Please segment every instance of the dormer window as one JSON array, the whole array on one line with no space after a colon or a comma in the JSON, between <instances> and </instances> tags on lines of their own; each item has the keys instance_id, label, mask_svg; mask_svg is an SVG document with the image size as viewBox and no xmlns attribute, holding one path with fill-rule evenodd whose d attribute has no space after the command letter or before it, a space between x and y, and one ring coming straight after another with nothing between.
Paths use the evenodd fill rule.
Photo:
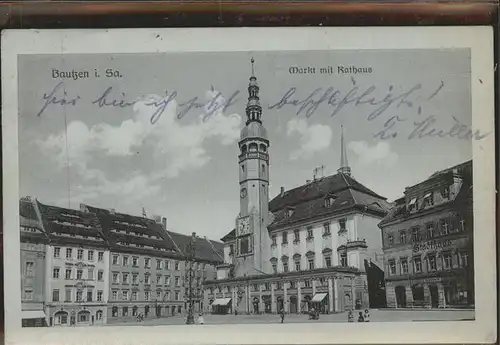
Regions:
<instances>
[{"instance_id":1,"label":"dormer window","mask_svg":"<svg viewBox=\"0 0 500 345\"><path fill-rule=\"evenodd\" d=\"M424 207L428 207L433 205L434 203L433 197L433 193L431 192L429 192L424 195L423 206Z\"/></svg>"},{"instance_id":2,"label":"dormer window","mask_svg":"<svg viewBox=\"0 0 500 345\"><path fill-rule=\"evenodd\" d=\"M413 199L412 198L408 204L408 211L412 211L416 208L416 204L417 200L418 199L414 198Z\"/></svg>"},{"instance_id":3,"label":"dormer window","mask_svg":"<svg viewBox=\"0 0 500 345\"><path fill-rule=\"evenodd\" d=\"M335 201L335 197L330 195L325 198L325 207L328 208L332 206Z\"/></svg>"},{"instance_id":4,"label":"dormer window","mask_svg":"<svg viewBox=\"0 0 500 345\"><path fill-rule=\"evenodd\" d=\"M441 194L442 198L447 199L449 198L449 188L447 187L445 187L441 189Z\"/></svg>"},{"instance_id":5,"label":"dormer window","mask_svg":"<svg viewBox=\"0 0 500 345\"><path fill-rule=\"evenodd\" d=\"M284 213L284 217L286 218L290 218L293 214L294 210L290 208L286 208L288 209L285 209Z\"/></svg>"}]
</instances>

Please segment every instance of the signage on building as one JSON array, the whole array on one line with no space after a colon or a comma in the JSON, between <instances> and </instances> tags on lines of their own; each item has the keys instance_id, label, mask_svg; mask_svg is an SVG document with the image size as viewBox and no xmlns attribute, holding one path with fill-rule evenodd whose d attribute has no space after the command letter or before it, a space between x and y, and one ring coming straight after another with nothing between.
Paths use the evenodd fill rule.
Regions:
<instances>
[{"instance_id":1,"label":"signage on building","mask_svg":"<svg viewBox=\"0 0 500 345\"><path fill-rule=\"evenodd\" d=\"M452 245L452 241L450 240L444 240L440 241L435 240L431 241L427 241L415 244L414 244L413 248L413 252L418 252L425 251L429 250L442 249L451 245Z\"/></svg>"}]
</instances>

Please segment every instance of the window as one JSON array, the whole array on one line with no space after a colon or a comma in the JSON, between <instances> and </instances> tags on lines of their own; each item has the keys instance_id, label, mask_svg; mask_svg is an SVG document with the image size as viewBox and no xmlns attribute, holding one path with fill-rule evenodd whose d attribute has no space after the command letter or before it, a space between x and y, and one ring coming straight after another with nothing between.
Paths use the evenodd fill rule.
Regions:
<instances>
[{"instance_id":1,"label":"window","mask_svg":"<svg viewBox=\"0 0 500 345\"><path fill-rule=\"evenodd\" d=\"M119 282L118 279L118 274L117 272L113 272L112 275L112 281L113 283L117 283Z\"/></svg>"},{"instance_id":2,"label":"window","mask_svg":"<svg viewBox=\"0 0 500 345\"><path fill-rule=\"evenodd\" d=\"M166 291L165 294L165 300L167 300L167 301L171 299L170 292L171 291Z\"/></svg>"},{"instance_id":3,"label":"window","mask_svg":"<svg viewBox=\"0 0 500 345\"><path fill-rule=\"evenodd\" d=\"M274 233L271 238L272 240L272 246L276 246L277 245L277 241L276 236Z\"/></svg>"},{"instance_id":4,"label":"window","mask_svg":"<svg viewBox=\"0 0 500 345\"><path fill-rule=\"evenodd\" d=\"M295 289L296 287L296 282L295 281L291 281L290 283L290 287L291 289Z\"/></svg>"},{"instance_id":5,"label":"window","mask_svg":"<svg viewBox=\"0 0 500 345\"><path fill-rule=\"evenodd\" d=\"M25 265L25 275L28 277L32 277L34 274L34 262L26 262Z\"/></svg>"},{"instance_id":6,"label":"window","mask_svg":"<svg viewBox=\"0 0 500 345\"><path fill-rule=\"evenodd\" d=\"M59 291L58 289L54 289L52 292L52 301L57 302L59 301Z\"/></svg>"},{"instance_id":7,"label":"window","mask_svg":"<svg viewBox=\"0 0 500 345\"><path fill-rule=\"evenodd\" d=\"M388 237L388 245L391 246L394 244L394 236L390 235Z\"/></svg>"},{"instance_id":8,"label":"window","mask_svg":"<svg viewBox=\"0 0 500 345\"><path fill-rule=\"evenodd\" d=\"M276 263L272 263L273 273L276 274L277 274L277 264Z\"/></svg>"},{"instance_id":9,"label":"window","mask_svg":"<svg viewBox=\"0 0 500 345\"><path fill-rule=\"evenodd\" d=\"M124 284L128 284L129 282L129 274L127 273L122 273L122 281Z\"/></svg>"},{"instance_id":10,"label":"window","mask_svg":"<svg viewBox=\"0 0 500 345\"><path fill-rule=\"evenodd\" d=\"M440 221L441 235L447 235L449 232L449 224L448 220L442 220Z\"/></svg>"},{"instance_id":11,"label":"window","mask_svg":"<svg viewBox=\"0 0 500 345\"><path fill-rule=\"evenodd\" d=\"M310 288L311 286L311 282L310 280L306 280L304 281L304 285L306 288Z\"/></svg>"},{"instance_id":12,"label":"window","mask_svg":"<svg viewBox=\"0 0 500 345\"><path fill-rule=\"evenodd\" d=\"M138 257L133 257L132 260L132 265L133 267L137 267L139 266L138 263Z\"/></svg>"},{"instance_id":13,"label":"window","mask_svg":"<svg viewBox=\"0 0 500 345\"><path fill-rule=\"evenodd\" d=\"M294 230L294 243L299 243L300 241L300 231L298 230Z\"/></svg>"},{"instance_id":14,"label":"window","mask_svg":"<svg viewBox=\"0 0 500 345\"><path fill-rule=\"evenodd\" d=\"M145 264L144 265L145 268L151 268L151 259L149 258L145 258L144 261Z\"/></svg>"},{"instance_id":15,"label":"window","mask_svg":"<svg viewBox=\"0 0 500 345\"><path fill-rule=\"evenodd\" d=\"M67 248L66 251L66 259L71 259L72 257L72 250L71 248Z\"/></svg>"},{"instance_id":16,"label":"window","mask_svg":"<svg viewBox=\"0 0 500 345\"><path fill-rule=\"evenodd\" d=\"M117 317L118 315L118 307L114 306L112 308L112 317Z\"/></svg>"},{"instance_id":17,"label":"window","mask_svg":"<svg viewBox=\"0 0 500 345\"><path fill-rule=\"evenodd\" d=\"M468 253L466 252L460 252L459 255L459 266L462 267L467 267L468 265Z\"/></svg>"},{"instance_id":18,"label":"window","mask_svg":"<svg viewBox=\"0 0 500 345\"><path fill-rule=\"evenodd\" d=\"M112 293L112 300L116 300L119 298L117 297L118 291L114 290L113 290Z\"/></svg>"},{"instance_id":19,"label":"window","mask_svg":"<svg viewBox=\"0 0 500 345\"><path fill-rule=\"evenodd\" d=\"M83 249L78 249L77 254L77 260L83 260L83 257L84 253Z\"/></svg>"},{"instance_id":20,"label":"window","mask_svg":"<svg viewBox=\"0 0 500 345\"><path fill-rule=\"evenodd\" d=\"M150 300L150 292L146 291L145 294L145 300L148 301Z\"/></svg>"},{"instance_id":21,"label":"window","mask_svg":"<svg viewBox=\"0 0 500 345\"><path fill-rule=\"evenodd\" d=\"M135 300L136 302L138 295L137 291L133 291L132 294L131 298L134 302Z\"/></svg>"},{"instance_id":22,"label":"window","mask_svg":"<svg viewBox=\"0 0 500 345\"><path fill-rule=\"evenodd\" d=\"M103 312L100 310L99 309L96 313L96 320L102 320Z\"/></svg>"},{"instance_id":23,"label":"window","mask_svg":"<svg viewBox=\"0 0 500 345\"><path fill-rule=\"evenodd\" d=\"M173 299L177 300L180 300L180 292L176 291L175 292L175 298Z\"/></svg>"},{"instance_id":24,"label":"window","mask_svg":"<svg viewBox=\"0 0 500 345\"><path fill-rule=\"evenodd\" d=\"M257 284L253 284L253 291L259 291L259 285Z\"/></svg>"},{"instance_id":25,"label":"window","mask_svg":"<svg viewBox=\"0 0 500 345\"><path fill-rule=\"evenodd\" d=\"M175 286L180 286L180 277L176 276L175 279Z\"/></svg>"},{"instance_id":26,"label":"window","mask_svg":"<svg viewBox=\"0 0 500 345\"><path fill-rule=\"evenodd\" d=\"M136 306L135 305L132 309L132 316L137 316L138 314L138 307Z\"/></svg>"},{"instance_id":27,"label":"window","mask_svg":"<svg viewBox=\"0 0 500 345\"><path fill-rule=\"evenodd\" d=\"M308 227L307 230L307 240L312 240L313 238L313 229L312 227Z\"/></svg>"},{"instance_id":28,"label":"window","mask_svg":"<svg viewBox=\"0 0 500 345\"><path fill-rule=\"evenodd\" d=\"M72 300L72 290L70 289L66 289L65 292L65 302L71 302Z\"/></svg>"},{"instance_id":29,"label":"window","mask_svg":"<svg viewBox=\"0 0 500 345\"><path fill-rule=\"evenodd\" d=\"M104 272L103 270L99 270L98 273L98 281L103 281L104 277L103 279Z\"/></svg>"},{"instance_id":30,"label":"window","mask_svg":"<svg viewBox=\"0 0 500 345\"><path fill-rule=\"evenodd\" d=\"M408 262L407 258L402 258L401 261L401 271L403 274L407 274L408 272Z\"/></svg>"},{"instance_id":31,"label":"window","mask_svg":"<svg viewBox=\"0 0 500 345\"><path fill-rule=\"evenodd\" d=\"M77 271L77 280L81 280L83 276L83 270L79 269Z\"/></svg>"},{"instance_id":32,"label":"window","mask_svg":"<svg viewBox=\"0 0 500 345\"><path fill-rule=\"evenodd\" d=\"M129 262L129 258L128 256L124 256L122 260L123 260L123 266L128 266Z\"/></svg>"},{"instance_id":33,"label":"window","mask_svg":"<svg viewBox=\"0 0 500 345\"><path fill-rule=\"evenodd\" d=\"M161 300L161 291L157 291L156 294L156 298L157 300Z\"/></svg>"},{"instance_id":34,"label":"window","mask_svg":"<svg viewBox=\"0 0 500 345\"><path fill-rule=\"evenodd\" d=\"M340 231L344 231L348 230L346 228L346 219L344 218L338 220L339 229Z\"/></svg>"},{"instance_id":35,"label":"window","mask_svg":"<svg viewBox=\"0 0 500 345\"><path fill-rule=\"evenodd\" d=\"M156 278L156 284L159 285L161 284L161 280L162 276L161 275L157 275Z\"/></svg>"},{"instance_id":36,"label":"window","mask_svg":"<svg viewBox=\"0 0 500 345\"><path fill-rule=\"evenodd\" d=\"M414 265L414 271L415 273L419 273L422 272L422 265L421 258L419 257L414 257L413 263Z\"/></svg>"},{"instance_id":37,"label":"window","mask_svg":"<svg viewBox=\"0 0 500 345\"><path fill-rule=\"evenodd\" d=\"M179 262L175 261L175 262L174 266L175 264L175 270L178 271L180 270L180 266Z\"/></svg>"},{"instance_id":38,"label":"window","mask_svg":"<svg viewBox=\"0 0 500 345\"><path fill-rule=\"evenodd\" d=\"M332 206L335 200L336 199L332 196L325 198L325 207L327 207L327 208Z\"/></svg>"},{"instance_id":39,"label":"window","mask_svg":"<svg viewBox=\"0 0 500 345\"><path fill-rule=\"evenodd\" d=\"M124 316L128 316L128 307L123 307L122 310L122 315Z\"/></svg>"},{"instance_id":40,"label":"window","mask_svg":"<svg viewBox=\"0 0 500 345\"><path fill-rule=\"evenodd\" d=\"M23 299L28 301L33 300L33 290L31 289L26 289L25 288L24 293Z\"/></svg>"},{"instance_id":41,"label":"window","mask_svg":"<svg viewBox=\"0 0 500 345\"><path fill-rule=\"evenodd\" d=\"M330 223L324 223L323 226L323 236L329 236L331 234L330 231Z\"/></svg>"},{"instance_id":42,"label":"window","mask_svg":"<svg viewBox=\"0 0 500 345\"><path fill-rule=\"evenodd\" d=\"M122 291L122 300L126 300L124 301L128 300L128 291Z\"/></svg>"},{"instance_id":43,"label":"window","mask_svg":"<svg viewBox=\"0 0 500 345\"><path fill-rule=\"evenodd\" d=\"M165 276L164 279L164 285L168 285L166 286L170 285L170 276Z\"/></svg>"},{"instance_id":44,"label":"window","mask_svg":"<svg viewBox=\"0 0 500 345\"><path fill-rule=\"evenodd\" d=\"M432 192L428 192L430 193L425 194L423 202L423 207L428 207L433 205L434 203L433 193Z\"/></svg>"},{"instance_id":45,"label":"window","mask_svg":"<svg viewBox=\"0 0 500 345\"><path fill-rule=\"evenodd\" d=\"M415 210L417 202L417 200L418 199L414 198L413 199L412 198L408 204L408 211L412 211Z\"/></svg>"},{"instance_id":46,"label":"window","mask_svg":"<svg viewBox=\"0 0 500 345\"><path fill-rule=\"evenodd\" d=\"M234 246L235 245L231 244L229 246L229 254L230 256L234 255Z\"/></svg>"},{"instance_id":47,"label":"window","mask_svg":"<svg viewBox=\"0 0 500 345\"><path fill-rule=\"evenodd\" d=\"M433 223L429 223L426 225L427 237L429 239L435 237L434 226L434 224Z\"/></svg>"},{"instance_id":48,"label":"window","mask_svg":"<svg viewBox=\"0 0 500 345\"><path fill-rule=\"evenodd\" d=\"M163 268L161 267L162 261L160 260L156 260L156 268L157 270L161 270Z\"/></svg>"},{"instance_id":49,"label":"window","mask_svg":"<svg viewBox=\"0 0 500 345\"><path fill-rule=\"evenodd\" d=\"M431 270L435 270L437 269L436 260L436 256L434 255L429 255L427 259L428 261L428 268L431 272Z\"/></svg>"},{"instance_id":50,"label":"window","mask_svg":"<svg viewBox=\"0 0 500 345\"><path fill-rule=\"evenodd\" d=\"M83 291L79 290L77 290L76 299L77 302L81 302L83 299Z\"/></svg>"},{"instance_id":51,"label":"window","mask_svg":"<svg viewBox=\"0 0 500 345\"><path fill-rule=\"evenodd\" d=\"M395 275L396 273L396 264L394 259L390 260L389 261L389 274L391 275Z\"/></svg>"},{"instance_id":52,"label":"window","mask_svg":"<svg viewBox=\"0 0 500 345\"><path fill-rule=\"evenodd\" d=\"M452 257L450 253L445 253L443 256L443 261L444 267L445 269L449 269L452 268Z\"/></svg>"},{"instance_id":53,"label":"window","mask_svg":"<svg viewBox=\"0 0 500 345\"><path fill-rule=\"evenodd\" d=\"M87 301L89 302L93 301L93 291L87 291Z\"/></svg>"},{"instance_id":54,"label":"window","mask_svg":"<svg viewBox=\"0 0 500 345\"><path fill-rule=\"evenodd\" d=\"M101 302L103 299L103 291L99 290L98 292L97 290L97 301Z\"/></svg>"},{"instance_id":55,"label":"window","mask_svg":"<svg viewBox=\"0 0 500 345\"><path fill-rule=\"evenodd\" d=\"M280 282L279 281L276 285L276 289L278 290L282 290L283 288L283 284Z\"/></svg>"},{"instance_id":56,"label":"window","mask_svg":"<svg viewBox=\"0 0 500 345\"><path fill-rule=\"evenodd\" d=\"M300 271L301 269L301 264L300 259L296 260L295 261L295 271Z\"/></svg>"},{"instance_id":57,"label":"window","mask_svg":"<svg viewBox=\"0 0 500 345\"><path fill-rule=\"evenodd\" d=\"M88 261L93 261L94 259L94 251L90 250L88 252Z\"/></svg>"},{"instance_id":58,"label":"window","mask_svg":"<svg viewBox=\"0 0 500 345\"><path fill-rule=\"evenodd\" d=\"M59 279L59 277L60 269L58 268L54 268L53 271L53 278L55 279Z\"/></svg>"},{"instance_id":59,"label":"window","mask_svg":"<svg viewBox=\"0 0 500 345\"><path fill-rule=\"evenodd\" d=\"M251 253L252 249L250 243L250 237L248 236L239 239L239 254L246 254Z\"/></svg>"},{"instance_id":60,"label":"window","mask_svg":"<svg viewBox=\"0 0 500 345\"><path fill-rule=\"evenodd\" d=\"M347 256L347 252L346 254L345 252L340 254L340 262L341 266L346 267L348 266Z\"/></svg>"},{"instance_id":61,"label":"window","mask_svg":"<svg viewBox=\"0 0 500 345\"><path fill-rule=\"evenodd\" d=\"M405 244L407 241L406 231L402 230L400 232L400 243Z\"/></svg>"},{"instance_id":62,"label":"window","mask_svg":"<svg viewBox=\"0 0 500 345\"><path fill-rule=\"evenodd\" d=\"M441 189L441 194L442 198L447 199L449 198L449 187L445 187Z\"/></svg>"},{"instance_id":63,"label":"window","mask_svg":"<svg viewBox=\"0 0 500 345\"><path fill-rule=\"evenodd\" d=\"M134 273L132 275L132 284L137 284L138 282L138 274Z\"/></svg>"},{"instance_id":64,"label":"window","mask_svg":"<svg viewBox=\"0 0 500 345\"><path fill-rule=\"evenodd\" d=\"M287 232L283 232L282 235L282 244L287 244L288 242L288 237L287 239L288 235L287 237L288 233Z\"/></svg>"},{"instance_id":65,"label":"window","mask_svg":"<svg viewBox=\"0 0 500 345\"><path fill-rule=\"evenodd\" d=\"M98 261L100 262L104 261L104 252L98 252Z\"/></svg>"},{"instance_id":66,"label":"window","mask_svg":"<svg viewBox=\"0 0 500 345\"><path fill-rule=\"evenodd\" d=\"M145 284L149 284L151 283L150 280L150 276L149 274L145 274Z\"/></svg>"},{"instance_id":67,"label":"window","mask_svg":"<svg viewBox=\"0 0 500 345\"><path fill-rule=\"evenodd\" d=\"M270 283L265 283L264 286L264 290L267 291L271 290L270 285Z\"/></svg>"},{"instance_id":68,"label":"window","mask_svg":"<svg viewBox=\"0 0 500 345\"><path fill-rule=\"evenodd\" d=\"M55 247L54 250L54 258L58 258L60 257L60 253L61 249L60 247Z\"/></svg>"},{"instance_id":69,"label":"window","mask_svg":"<svg viewBox=\"0 0 500 345\"><path fill-rule=\"evenodd\" d=\"M308 264L309 270L313 270L315 267L314 262L314 258L308 258Z\"/></svg>"},{"instance_id":70,"label":"window","mask_svg":"<svg viewBox=\"0 0 500 345\"><path fill-rule=\"evenodd\" d=\"M170 268L170 262L167 260L165 260L164 263L164 268L165 270L169 270Z\"/></svg>"},{"instance_id":71,"label":"window","mask_svg":"<svg viewBox=\"0 0 500 345\"><path fill-rule=\"evenodd\" d=\"M330 255L326 255L328 256L325 256L325 265L328 269L329 268L332 266L332 259Z\"/></svg>"},{"instance_id":72,"label":"window","mask_svg":"<svg viewBox=\"0 0 500 345\"><path fill-rule=\"evenodd\" d=\"M89 268L88 271L88 280L94 280L94 270L93 268Z\"/></svg>"},{"instance_id":73,"label":"window","mask_svg":"<svg viewBox=\"0 0 500 345\"><path fill-rule=\"evenodd\" d=\"M283 262L283 272L287 273L289 270L288 266L288 262Z\"/></svg>"},{"instance_id":74,"label":"window","mask_svg":"<svg viewBox=\"0 0 500 345\"><path fill-rule=\"evenodd\" d=\"M414 242L418 242L420 241L420 237L419 228L417 227L413 228L412 228L411 232L412 236L412 241Z\"/></svg>"},{"instance_id":75,"label":"window","mask_svg":"<svg viewBox=\"0 0 500 345\"><path fill-rule=\"evenodd\" d=\"M118 265L118 259L119 259L118 255L113 255L112 260L112 264L114 265Z\"/></svg>"}]
</instances>

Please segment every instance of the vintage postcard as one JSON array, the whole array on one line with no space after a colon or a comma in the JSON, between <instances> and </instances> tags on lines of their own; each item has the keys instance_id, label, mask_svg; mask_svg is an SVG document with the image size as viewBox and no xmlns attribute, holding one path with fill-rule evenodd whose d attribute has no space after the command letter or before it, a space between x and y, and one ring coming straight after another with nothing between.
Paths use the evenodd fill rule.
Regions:
<instances>
[{"instance_id":1,"label":"vintage postcard","mask_svg":"<svg viewBox=\"0 0 500 345\"><path fill-rule=\"evenodd\" d=\"M495 342L496 334L493 88L492 29L485 27L426 28L310 28L3 31L2 39L2 95L6 335L7 344L66 343L201 343L450 343Z\"/></svg>"}]
</instances>

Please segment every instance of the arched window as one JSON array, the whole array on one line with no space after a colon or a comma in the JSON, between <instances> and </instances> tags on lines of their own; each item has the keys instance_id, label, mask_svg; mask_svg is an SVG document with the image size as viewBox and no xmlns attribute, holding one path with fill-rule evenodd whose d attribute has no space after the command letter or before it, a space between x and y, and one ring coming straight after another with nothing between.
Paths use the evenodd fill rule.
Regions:
<instances>
[{"instance_id":1,"label":"arched window","mask_svg":"<svg viewBox=\"0 0 500 345\"><path fill-rule=\"evenodd\" d=\"M102 310L98 310L96 313L96 320L102 320L103 316L103 312Z\"/></svg>"},{"instance_id":2,"label":"arched window","mask_svg":"<svg viewBox=\"0 0 500 345\"><path fill-rule=\"evenodd\" d=\"M242 154L245 154L247 151L247 146L246 145L242 145L241 150Z\"/></svg>"},{"instance_id":3,"label":"arched window","mask_svg":"<svg viewBox=\"0 0 500 345\"><path fill-rule=\"evenodd\" d=\"M77 319L79 323L86 323L90 321L90 312L87 310L83 310L79 312L78 311Z\"/></svg>"},{"instance_id":4,"label":"arched window","mask_svg":"<svg viewBox=\"0 0 500 345\"><path fill-rule=\"evenodd\" d=\"M64 311L59 311L54 314L54 321L55 325L66 325L68 322L68 313Z\"/></svg>"},{"instance_id":5,"label":"arched window","mask_svg":"<svg viewBox=\"0 0 500 345\"><path fill-rule=\"evenodd\" d=\"M117 306L113 306L112 309L112 317L117 317L118 315L118 308Z\"/></svg>"},{"instance_id":6,"label":"arched window","mask_svg":"<svg viewBox=\"0 0 500 345\"><path fill-rule=\"evenodd\" d=\"M265 164L262 164L262 174L265 174L266 172L266 168Z\"/></svg>"},{"instance_id":7,"label":"arched window","mask_svg":"<svg viewBox=\"0 0 500 345\"><path fill-rule=\"evenodd\" d=\"M150 307L149 306L145 306L145 316L147 317L149 313Z\"/></svg>"},{"instance_id":8,"label":"arched window","mask_svg":"<svg viewBox=\"0 0 500 345\"><path fill-rule=\"evenodd\" d=\"M262 152L266 152L267 150L267 149L266 145L262 144L260 144L260 151Z\"/></svg>"},{"instance_id":9,"label":"arched window","mask_svg":"<svg viewBox=\"0 0 500 345\"><path fill-rule=\"evenodd\" d=\"M132 316L137 316L138 312L138 308L137 306L133 306L132 311Z\"/></svg>"},{"instance_id":10,"label":"arched window","mask_svg":"<svg viewBox=\"0 0 500 345\"><path fill-rule=\"evenodd\" d=\"M256 152L258 147L259 146L255 143L250 143L249 146L249 151L252 152Z\"/></svg>"}]
</instances>

